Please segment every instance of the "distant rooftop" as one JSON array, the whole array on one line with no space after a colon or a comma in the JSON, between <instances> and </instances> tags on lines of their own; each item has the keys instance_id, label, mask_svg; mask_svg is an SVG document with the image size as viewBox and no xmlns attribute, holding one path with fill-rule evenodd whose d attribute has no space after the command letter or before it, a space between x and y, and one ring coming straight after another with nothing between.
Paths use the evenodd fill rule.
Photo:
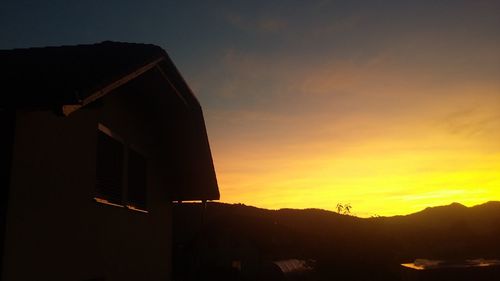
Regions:
<instances>
[{"instance_id":1,"label":"distant rooftop","mask_svg":"<svg viewBox=\"0 0 500 281\"><path fill-rule=\"evenodd\" d=\"M417 270L426 270L448 268L459 268L482 267L487 267L500 266L500 260L496 259L473 259L454 261L440 260L418 259L412 263L408 263L400 264L404 267Z\"/></svg>"}]
</instances>

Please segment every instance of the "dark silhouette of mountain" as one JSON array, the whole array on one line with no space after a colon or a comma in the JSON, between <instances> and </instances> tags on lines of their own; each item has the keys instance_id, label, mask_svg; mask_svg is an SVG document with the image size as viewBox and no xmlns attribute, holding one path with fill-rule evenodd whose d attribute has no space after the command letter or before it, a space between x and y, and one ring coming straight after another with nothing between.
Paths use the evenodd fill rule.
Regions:
<instances>
[{"instance_id":1,"label":"dark silhouette of mountain","mask_svg":"<svg viewBox=\"0 0 500 281\"><path fill-rule=\"evenodd\" d=\"M293 209L269 210L238 204L208 203L205 208L200 204L179 204L174 207L174 223L181 222L175 225L174 242L187 257L194 253L199 259L199 264L226 264L236 260L249 264L257 264L269 261L296 258L316 261L316 270L320 277L329 278L340 275L346 280L398 280L400 263L413 261L418 258L443 259L494 258L500 257L500 202L489 202L469 208L457 203L445 206L433 207L409 215L389 217L361 218L318 209L297 210Z\"/></svg>"}]
</instances>

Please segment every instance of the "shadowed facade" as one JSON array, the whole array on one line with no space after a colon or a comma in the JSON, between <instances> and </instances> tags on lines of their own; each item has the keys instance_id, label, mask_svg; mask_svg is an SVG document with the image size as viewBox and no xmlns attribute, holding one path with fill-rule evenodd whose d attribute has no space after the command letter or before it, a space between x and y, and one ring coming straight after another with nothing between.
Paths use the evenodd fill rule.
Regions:
<instances>
[{"instance_id":1,"label":"shadowed facade","mask_svg":"<svg viewBox=\"0 0 500 281\"><path fill-rule=\"evenodd\" d=\"M171 202L189 200L219 200L219 192L201 108L197 100L164 50L154 45L108 42L97 44L0 51L2 92L4 97L0 106L4 136L2 140L2 212L1 217L2 237L2 280L171 280Z\"/></svg>"}]
</instances>

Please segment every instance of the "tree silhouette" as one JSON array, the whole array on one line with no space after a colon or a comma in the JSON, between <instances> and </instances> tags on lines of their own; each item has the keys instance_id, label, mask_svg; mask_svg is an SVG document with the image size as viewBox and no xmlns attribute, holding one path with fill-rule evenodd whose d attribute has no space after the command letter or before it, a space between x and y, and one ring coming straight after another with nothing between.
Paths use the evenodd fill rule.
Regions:
<instances>
[{"instance_id":1,"label":"tree silhouette","mask_svg":"<svg viewBox=\"0 0 500 281\"><path fill-rule=\"evenodd\" d=\"M342 214L344 209L344 207L342 203L337 203L336 208L337 213Z\"/></svg>"},{"instance_id":2,"label":"tree silhouette","mask_svg":"<svg viewBox=\"0 0 500 281\"><path fill-rule=\"evenodd\" d=\"M348 204L344 204L344 214L346 215L350 215L351 213L351 211L352 207L350 203L346 203Z\"/></svg>"},{"instance_id":3,"label":"tree silhouette","mask_svg":"<svg viewBox=\"0 0 500 281\"><path fill-rule=\"evenodd\" d=\"M346 203L342 204L343 203L337 203L336 208L336 212L343 215L351 215L351 211L352 207L350 203Z\"/></svg>"}]
</instances>

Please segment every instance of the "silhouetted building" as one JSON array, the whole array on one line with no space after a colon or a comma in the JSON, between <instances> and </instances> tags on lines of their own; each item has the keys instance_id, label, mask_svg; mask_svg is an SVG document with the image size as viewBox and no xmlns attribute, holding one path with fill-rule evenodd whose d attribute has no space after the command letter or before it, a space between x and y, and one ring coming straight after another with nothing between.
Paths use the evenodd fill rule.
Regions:
<instances>
[{"instance_id":1,"label":"silhouetted building","mask_svg":"<svg viewBox=\"0 0 500 281\"><path fill-rule=\"evenodd\" d=\"M262 270L259 280L280 281L303 281L312 280L313 266L313 261L309 261L296 259L288 259L286 260L275 261L270 263L266 263Z\"/></svg>"},{"instance_id":2,"label":"silhouetted building","mask_svg":"<svg viewBox=\"0 0 500 281\"><path fill-rule=\"evenodd\" d=\"M412 263L402 264L402 281L440 281L444 280L457 281L467 281L471 280L478 281L489 281L500 280L500 260L491 260L479 259L460 261L454 261L432 260L420 259Z\"/></svg>"},{"instance_id":3,"label":"silhouetted building","mask_svg":"<svg viewBox=\"0 0 500 281\"><path fill-rule=\"evenodd\" d=\"M1 230L2 280L170 280L172 268L172 201L201 200L215 200L220 198L201 108L197 100L164 50L154 45L108 42L98 44L9 50L0 52L2 98L0 108L2 127Z\"/></svg>"}]
</instances>

